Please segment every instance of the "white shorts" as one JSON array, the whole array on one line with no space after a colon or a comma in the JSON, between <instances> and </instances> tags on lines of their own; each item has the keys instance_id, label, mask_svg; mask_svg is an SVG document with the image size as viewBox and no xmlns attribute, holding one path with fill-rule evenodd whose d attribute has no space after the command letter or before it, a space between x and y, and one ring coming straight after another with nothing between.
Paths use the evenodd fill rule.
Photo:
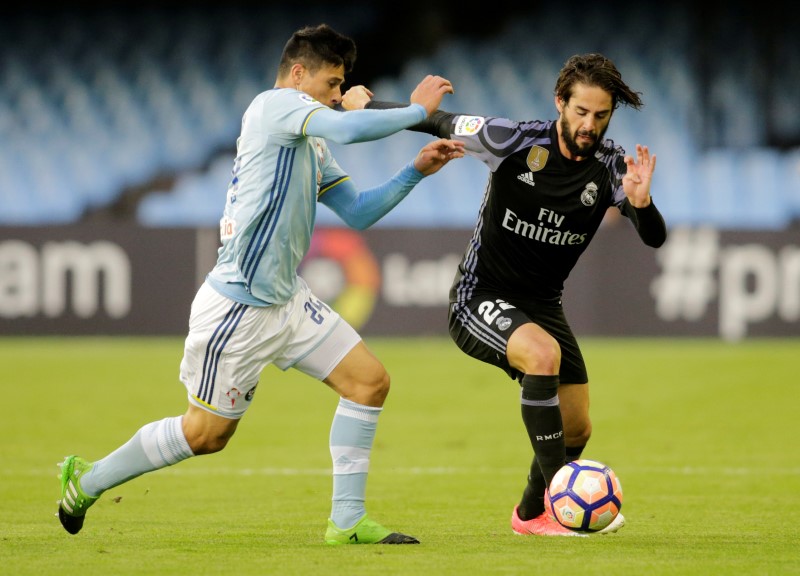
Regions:
<instances>
[{"instance_id":1,"label":"white shorts","mask_svg":"<svg viewBox=\"0 0 800 576\"><path fill-rule=\"evenodd\" d=\"M361 340L357 332L331 308L313 295L307 285L300 279L300 291L286 304L281 306L255 307L235 302L221 295L206 283L199 288L191 307L189 330L180 367L180 379L187 388L190 403L228 418L238 419L245 413L251 402L262 371L270 363L283 370L293 368L322 381Z\"/></svg>"}]
</instances>

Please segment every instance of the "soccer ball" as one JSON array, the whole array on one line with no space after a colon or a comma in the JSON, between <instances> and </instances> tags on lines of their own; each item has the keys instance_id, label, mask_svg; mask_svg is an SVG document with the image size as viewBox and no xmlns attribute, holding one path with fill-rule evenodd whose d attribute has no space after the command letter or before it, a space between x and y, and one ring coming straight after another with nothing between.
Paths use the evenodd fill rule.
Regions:
<instances>
[{"instance_id":1,"label":"soccer ball","mask_svg":"<svg viewBox=\"0 0 800 576\"><path fill-rule=\"evenodd\" d=\"M582 532L595 532L608 526L620 512L623 497L621 484L614 471L603 463L586 459L580 459L564 465L555 475L545 495L545 503L548 510L560 524L567 528Z\"/></svg>"}]
</instances>

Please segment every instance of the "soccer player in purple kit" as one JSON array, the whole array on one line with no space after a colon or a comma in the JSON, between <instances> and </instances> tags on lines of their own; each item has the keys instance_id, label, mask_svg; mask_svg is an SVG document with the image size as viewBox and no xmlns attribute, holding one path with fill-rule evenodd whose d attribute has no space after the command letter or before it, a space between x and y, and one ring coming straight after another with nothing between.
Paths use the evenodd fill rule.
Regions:
<instances>
[{"instance_id":1,"label":"soccer player in purple kit","mask_svg":"<svg viewBox=\"0 0 800 576\"><path fill-rule=\"evenodd\" d=\"M666 224L651 198L650 187L657 160L647 146L637 145L634 158L605 136L614 112L621 103L639 110L643 104L639 94L626 85L614 63L602 54L583 54L570 57L561 69L554 88L557 120L514 121L502 118L437 111L410 129L465 142L466 154L482 160L491 171L477 222L450 291L449 333L461 350L474 358L499 367L520 384L522 417L534 455L520 503L512 510L511 523L514 533L553 536L582 536L561 526L545 511L544 496L552 477L567 462L579 459L591 435L588 376L581 350L562 309L564 282L597 231L609 207L615 207L631 221L644 244L656 248L666 242ZM345 108L391 108L402 104L370 100L371 93L363 87L353 87L344 97ZM615 532L625 524L621 513L602 533Z\"/></svg>"}]
</instances>

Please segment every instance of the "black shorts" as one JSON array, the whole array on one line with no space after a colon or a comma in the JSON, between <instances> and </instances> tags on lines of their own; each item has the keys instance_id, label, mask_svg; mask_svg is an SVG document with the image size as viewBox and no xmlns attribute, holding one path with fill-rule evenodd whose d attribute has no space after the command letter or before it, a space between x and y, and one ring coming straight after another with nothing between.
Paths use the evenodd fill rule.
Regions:
<instances>
[{"instance_id":1,"label":"black shorts","mask_svg":"<svg viewBox=\"0 0 800 576\"><path fill-rule=\"evenodd\" d=\"M483 293L476 295L465 304L451 303L449 311L449 331L452 338L463 352L481 361L500 367L513 379L521 380L523 374L509 365L506 354L508 338L521 325L532 322L538 325L556 339L561 349L560 382L570 384L583 384L588 382L586 366L578 343L567 321L560 301L516 301L512 304L498 294Z\"/></svg>"}]
</instances>

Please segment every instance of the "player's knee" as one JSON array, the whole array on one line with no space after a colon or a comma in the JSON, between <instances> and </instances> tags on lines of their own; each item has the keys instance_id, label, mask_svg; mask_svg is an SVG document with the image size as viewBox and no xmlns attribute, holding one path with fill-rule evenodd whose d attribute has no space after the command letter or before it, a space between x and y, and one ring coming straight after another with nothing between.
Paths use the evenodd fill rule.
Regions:
<instances>
[{"instance_id":1,"label":"player's knee","mask_svg":"<svg viewBox=\"0 0 800 576\"><path fill-rule=\"evenodd\" d=\"M381 365L378 369L371 370L369 373L362 374L358 380L349 387L350 393L345 396L354 402L368 406L379 407L383 406L390 388L390 376Z\"/></svg>"},{"instance_id":2,"label":"player's knee","mask_svg":"<svg viewBox=\"0 0 800 576\"><path fill-rule=\"evenodd\" d=\"M217 419L211 418L198 410L191 409L183 418L183 433L194 455L210 454L223 450L236 430L238 420Z\"/></svg>"},{"instance_id":3,"label":"player's knee","mask_svg":"<svg viewBox=\"0 0 800 576\"><path fill-rule=\"evenodd\" d=\"M208 433L195 435L191 438L187 438L187 442L192 450L193 454L198 455L210 454L218 452L224 449L230 439L231 435L225 435L209 434Z\"/></svg>"},{"instance_id":4,"label":"player's knee","mask_svg":"<svg viewBox=\"0 0 800 576\"><path fill-rule=\"evenodd\" d=\"M382 406L389 392L391 383L391 379L388 373L384 368L378 373L374 374L373 377L367 387L367 393L371 399L369 405L378 406Z\"/></svg>"},{"instance_id":5,"label":"player's knee","mask_svg":"<svg viewBox=\"0 0 800 576\"><path fill-rule=\"evenodd\" d=\"M554 373L558 373L560 368L561 356L561 350L559 344L554 338L542 344L540 355L543 367Z\"/></svg>"},{"instance_id":6,"label":"player's knee","mask_svg":"<svg viewBox=\"0 0 800 576\"><path fill-rule=\"evenodd\" d=\"M558 374L561 360L561 351L557 341L552 338L538 338L528 342L523 355L525 366L524 372L532 374Z\"/></svg>"}]
</instances>

